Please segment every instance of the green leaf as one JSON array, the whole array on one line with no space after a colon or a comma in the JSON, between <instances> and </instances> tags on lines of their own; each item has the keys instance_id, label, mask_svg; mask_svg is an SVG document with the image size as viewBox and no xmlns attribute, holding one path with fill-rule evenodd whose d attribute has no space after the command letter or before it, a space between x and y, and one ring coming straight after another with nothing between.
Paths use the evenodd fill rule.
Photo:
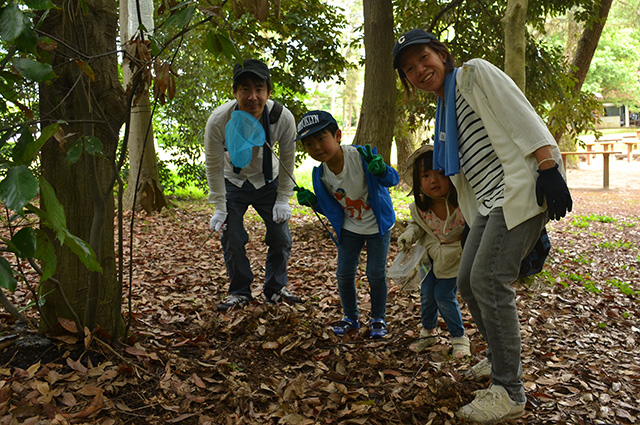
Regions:
<instances>
[{"instance_id":1,"label":"green leaf","mask_svg":"<svg viewBox=\"0 0 640 425\"><path fill-rule=\"evenodd\" d=\"M14 58L13 64L20 74L26 78L40 83L55 78L56 76L52 69L51 65L43 63L27 58Z\"/></svg>"},{"instance_id":2,"label":"green leaf","mask_svg":"<svg viewBox=\"0 0 640 425\"><path fill-rule=\"evenodd\" d=\"M33 160L44 144L57 132L59 128L59 124L55 123L48 126L43 129L40 136L36 141L31 143L27 146L19 160L16 161L20 164L30 164ZM15 155L15 148L14 153Z\"/></svg>"},{"instance_id":3,"label":"green leaf","mask_svg":"<svg viewBox=\"0 0 640 425\"><path fill-rule=\"evenodd\" d=\"M39 280L44 281L52 277L57 267L57 258L53 244L47 233L40 229L36 229L37 244L34 258L40 260L43 273Z\"/></svg>"},{"instance_id":4,"label":"green leaf","mask_svg":"<svg viewBox=\"0 0 640 425\"><path fill-rule=\"evenodd\" d=\"M13 244L16 249L16 253L19 257L24 258L30 258L34 257L35 252L36 248L36 237L34 229L30 227L25 227L19 231L13 236L11 240Z\"/></svg>"},{"instance_id":5,"label":"green leaf","mask_svg":"<svg viewBox=\"0 0 640 425\"><path fill-rule=\"evenodd\" d=\"M194 6L188 6L174 14L169 17L165 22L165 26L168 27L175 26L179 28L182 28L186 26L192 18L195 10Z\"/></svg>"},{"instance_id":6,"label":"green leaf","mask_svg":"<svg viewBox=\"0 0 640 425\"><path fill-rule=\"evenodd\" d=\"M18 213L21 213L25 205L37 195L38 191L38 181L33 175L26 165L19 165L8 170L5 179L0 182L0 198L8 208Z\"/></svg>"},{"instance_id":7,"label":"green leaf","mask_svg":"<svg viewBox=\"0 0 640 425\"><path fill-rule=\"evenodd\" d=\"M17 288L17 282L13 274L13 271L10 265L6 259L0 256L0 287L4 288L12 292Z\"/></svg>"},{"instance_id":8,"label":"green leaf","mask_svg":"<svg viewBox=\"0 0 640 425\"><path fill-rule=\"evenodd\" d=\"M64 245L66 246L74 252L90 271L102 272L102 268L98 262L95 253L89 244L78 237L70 233L68 229L64 229L65 234Z\"/></svg>"},{"instance_id":9,"label":"green leaf","mask_svg":"<svg viewBox=\"0 0 640 425\"><path fill-rule=\"evenodd\" d=\"M216 56L222 53L222 43L221 43L217 33L213 32L208 32L206 35L204 44L206 49L214 55Z\"/></svg>"},{"instance_id":10,"label":"green leaf","mask_svg":"<svg viewBox=\"0 0 640 425\"><path fill-rule=\"evenodd\" d=\"M22 52L26 52L36 54L36 48L38 44L39 39L37 33L30 28L26 28L15 41L18 51Z\"/></svg>"},{"instance_id":11,"label":"green leaf","mask_svg":"<svg viewBox=\"0 0 640 425\"><path fill-rule=\"evenodd\" d=\"M103 148L101 141L97 137L93 136L85 136L84 139L85 149L88 154L93 155L98 155L102 154Z\"/></svg>"},{"instance_id":12,"label":"green leaf","mask_svg":"<svg viewBox=\"0 0 640 425\"><path fill-rule=\"evenodd\" d=\"M162 50L162 46L159 42L155 37L149 36L149 40L151 44L151 52L153 57L155 57L159 55L161 50Z\"/></svg>"},{"instance_id":13,"label":"green leaf","mask_svg":"<svg viewBox=\"0 0 640 425\"><path fill-rule=\"evenodd\" d=\"M77 163L79 161L83 151L83 145L82 138L75 140L75 142L67 149L66 160L69 166Z\"/></svg>"},{"instance_id":14,"label":"green leaf","mask_svg":"<svg viewBox=\"0 0 640 425\"><path fill-rule=\"evenodd\" d=\"M25 164L19 160L23 157L29 146L34 140L30 130L28 126L23 126L20 132L20 136L13 150L12 155L13 161L20 165Z\"/></svg>"},{"instance_id":15,"label":"green leaf","mask_svg":"<svg viewBox=\"0 0 640 425\"><path fill-rule=\"evenodd\" d=\"M64 235L63 230L66 229L66 216L62 205L57 198L54 190L44 177L40 177L39 181L42 200L46 211L37 210L41 213L45 215L40 217L47 223L44 223L52 228L62 243L64 242Z\"/></svg>"},{"instance_id":16,"label":"green leaf","mask_svg":"<svg viewBox=\"0 0 640 425\"><path fill-rule=\"evenodd\" d=\"M24 2L30 9L35 10L42 10L54 8L55 6L51 0L25 0Z\"/></svg>"},{"instance_id":17,"label":"green leaf","mask_svg":"<svg viewBox=\"0 0 640 425\"><path fill-rule=\"evenodd\" d=\"M222 52L224 56L230 59L238 58L239 53L235 45L227 35L228 34L218 34L219 40L222 48Z\"/></svg>"},{"instance_id":18,"label":"green leaf","mask_svg":"<svg viewBox=\"0 0 640 425\"><path fill-rule=\"evenodd\" d=\"M15 3L10 2L9 5L0 11L0 35L6 42L11 43L20 36L20 35L27 27L27 21L23 14Z\"/></svg>"}]
</instances>

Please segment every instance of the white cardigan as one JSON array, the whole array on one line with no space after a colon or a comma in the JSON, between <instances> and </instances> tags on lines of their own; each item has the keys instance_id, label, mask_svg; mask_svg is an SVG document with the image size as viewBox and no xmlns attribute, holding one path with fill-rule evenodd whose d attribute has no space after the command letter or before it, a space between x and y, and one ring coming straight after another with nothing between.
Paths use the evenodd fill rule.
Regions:
<instances>
[{"instance_id":1,"label":"white cardigan","mask_svg":"<svg viewBox=\"0 0 640 425\"><path fill-rule=\"evenodd\" d=\"M554 160L559 166L559 170L564 177L565 173L559 148L548 129L519 88L505 73L487 61L480 59L472 59L464 64L457 72L456 83L460 93L481 119L485 127L492 146L501 163L505 177L505 184L503 208L506 224L509 230L546 210L546 200L542 207L537 205L535 192L538 164L533 152L544 146L550 146ZM478 201L462 170L459 174L450 177L457 190L460 207L467 223L471 226L478 212Z\"/></svg>"}]
</instances>

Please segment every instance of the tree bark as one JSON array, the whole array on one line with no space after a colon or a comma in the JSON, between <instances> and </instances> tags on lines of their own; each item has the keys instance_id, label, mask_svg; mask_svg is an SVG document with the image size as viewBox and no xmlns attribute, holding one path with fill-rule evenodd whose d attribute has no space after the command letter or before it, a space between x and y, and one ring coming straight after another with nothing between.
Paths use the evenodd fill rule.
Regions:
<instances>
[{"instance_id":1,"label":"tree bark","mask_svg":"<svg viewBox=\"0 0 640 425\"><path fill-rule=\"evenodd\" d=\"M523 93L526 93L526 61L525 57L526 49L526 16L528 5L528 0L508 0L506 12L501 21L505 36L505 60L504 69L506 74L510 76Z\"/></svg>"},{"instance_id":2,"label":"tree bark","mask_svg":"<svg viewBox=\"0 0 640 425\"><path fill-rule=\"evenodd\" d=\"M575 91L579 91L583 85L605 24L612 4L612 0L601 0L597 11L591 24L585 25L582 35L577 46L575 55L572 61L572 65L574 68L573 74L576 79L575 86Z\"/></svg>"},{"instance_id":3,"label":"tree bark","mask_svg":"<svg viewBox=\"0 0 640 425\"><path fill-rule=\"evenodd\" d=\"M396 104L396 82L393 68L392 49L394 43L393 26L393 9L391 0L363 0L365 52L365 78L362 105L354 143L362 145L367 144L378 147L378 153L382 155L386 163L390 163Z\"/></svg>"},{"instance_id":4,"label":"tree bark","mask_svg":"<svg viewBox=\"0 0 640 425\"><path fill-rule=\"evenodd\" d=\"M125 106L123 89L118 78L116 46L117 28L117 4L111 0L87 0L85 9L79 8L77 2L63 0L54 2L58 8L51 9L40 29L57 42L57 48L51 54L53 69L59 77L50 84L40 85L40 115L45 125L61 119L67 123L61 126L67 136L63 144L51 139L43 147L41 154L42 174L52 185L65 211L67 226L71 233L90 243L103 270L102 274L89 272L79 258L67 248L56 244L57 266L54 278L58 280L77 317L84 317L84 325L92 329L99 327L111 335L122 320L114 250L114 210L113 187L115 168L115 153L118 145L119 131L124 119ZM44 282L43 293L47 294L42 310L47 320L41 321L41 329L48 334L62 331L57 325L59 317L73 319L72 314L65 305L62 295L51 282ZM66 161L66 148L81 136L95 136L103 143L103 155L94 157L84 153L77 164L69 165ZM76 65L83 59L91 68L91 74Z\"/></svg>"},{"instance_id":5,"label":"tree bark","mask_svg":"<svg viewBox=\"0 0 640 425\"><path fill-rule=\"evenodd\" d=\"M415 120L415 115L409 115L405 112L401 116L397 117L397 121L398 125L395 134L395 138L397 153L397 170L401 175L406 170L408 157L421 145L418 142L416 132L406 130L410 128L414 128ZM412 184L412 182L407 182L401 179L401 183Z\"/></svg>"},{"instance_id":6,"label":"tree bark","mask_svg":"<svg viewBox=\"0 0 640 425\"><path fill-rule=\"evenodd\" d=\"M161 210L167 203L160 182L157 159L155 150L150 97L148 84L144 83L139 85L141 91L140 95L134 97L134 105L130 105L130 121L128 139L129 172L127 186L124 196L124 208L130 210L141 207L148 213ZM139 13L135 0L122 0L120 4L121 40L127 43L135 34L141 22L149 33L153 30L153 2L148 0L139 0ZM124 85L129 91L135 73L144 71L137 63L133 65L130 56L125 56L122 64ZM146 45L139 42L140 49ZM151 64L138 63L144 66Z\"/></svg>"},{"instance_id":7,"label":"tree bark","mask_svg":"<svg viewBox=\"0 0 640 425\"><path fill-rule=\"evenodd\" d=\"M613 0L601 0L599 4L599 8L595 10L593 18L591 22L585 25L576 49L575 54L571 62L572 68L570 72L575 79L574 88L574 92L579 92L584 82L600 38L610 10L611 6ZM554 135L555 140L560 144L562 137L565 133L565 129L559 129Z\"/></svg>"}]
</instances>

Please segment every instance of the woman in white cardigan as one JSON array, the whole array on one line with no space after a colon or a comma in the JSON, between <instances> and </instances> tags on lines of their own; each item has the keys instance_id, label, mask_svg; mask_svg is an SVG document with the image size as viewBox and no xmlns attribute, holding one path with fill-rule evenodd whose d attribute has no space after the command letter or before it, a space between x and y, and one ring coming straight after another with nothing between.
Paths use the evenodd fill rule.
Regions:
<instances>
[{"instance_id":1,"label":"woman in white cardigan","mask_svg":"<svg viewBox=\"0 0 640 425\"><path fill-rule=\"evenodd\" d=\"M480 423L488 423L523 416L526 398L522 381L521 345L518 315L512 283L517 279L521 262L532 249L548 219L559 219L572 209L572 200L565 181L560 152L553 137L521 91L505 73L483 59L473 59L456 69L454 59L447 47L431 34L421 29L414 29L402 35L393 48L394 66L409 97L418 89L438 95L435 133L434 169L444 170L456 187L461 210L470 228L464 247L458 277L458 287L488 345L487 360L475 365L476 370L491 364L491 386L477 393L475 399L457 411L458 416Z\"/></svg>"}]
</instances>

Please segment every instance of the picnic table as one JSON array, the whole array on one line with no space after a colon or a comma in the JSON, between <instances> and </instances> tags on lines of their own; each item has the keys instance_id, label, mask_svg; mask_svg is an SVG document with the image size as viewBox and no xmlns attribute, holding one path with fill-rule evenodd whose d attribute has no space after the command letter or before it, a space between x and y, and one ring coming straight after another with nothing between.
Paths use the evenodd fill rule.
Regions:
<instances>
[{"instance_id":1,"label":"picnic table","mask_svg":"<svg viewBox=\"0 0 640 425\"><path fill-rule=\"evenodd\" d=\"M597 139L596 138L595 142L603 146L603 149L606 153L606 151L613 150L613 147L615 143L620 141L619 137L612 136L614 137L608 137Z\"/></svg>"},{"instance_id":2,"label":"picnic table","mask_svg":"<svg viewBox=\"0 0 640 425\"><path fill-rule=\"evenodd\" d=\"M566 171L566 157L570 155L587 155L587 159L591 155L603 155L603 185L604 189L609 188L609 155L621 154L621 152L607 151L588 151L590 152L582 151L573 151L569 152L561 152L563 164Z\"/></svg>"},{"instance_id":3,"label":"picnic table","mask_svg":"<svg viewBox=\"0 0 640 425\"><path fill-rule=\"evenodd\" d=\"M638 143L638 137L630 136L625 136L621 142L627 145L627 158L628 162L632 162L632 151L637 147ZM640 133L640 130L636 132ZM625 139L629 139L630 140L625 140Z\"/></svg>"}]
</instances>

